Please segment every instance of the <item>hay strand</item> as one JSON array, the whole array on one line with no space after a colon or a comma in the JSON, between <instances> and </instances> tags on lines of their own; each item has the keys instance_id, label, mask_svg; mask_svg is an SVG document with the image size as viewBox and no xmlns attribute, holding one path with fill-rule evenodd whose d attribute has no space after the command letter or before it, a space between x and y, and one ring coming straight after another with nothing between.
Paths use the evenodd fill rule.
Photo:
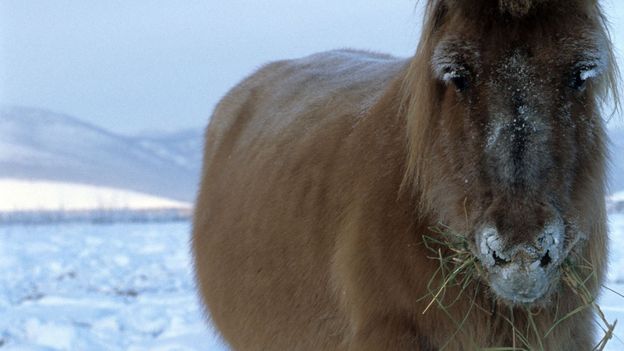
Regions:
<instances>
[{"instance_id":1,"label":"hay strand","mask_svg":"<svg viewBox=\"0 0 624 351\"><path fill-rule=\"evenodd\" d=\"M492 314L476 303L481 279L485 276L482 266L470 249L465 237L456 233L446 226L439 225L430 229L434 235L423 236L423 243L432 254L429 258L438 262L439 266L427 284L428 293L419 300L430 299L422 314L426 314L434 306L441 310L456 326L455 330L440 350L444 350L460 333L467 335L465 325L469 315L475 311ZM512 330L512 345L484 348L478 345L469 334L470 339L476 350L487 351L545 351L546 339L567 321L576 315L590 311L596 317L595 321L604 334L591 351L603 351L609 341L613 338L617 321L609 322L588 285L592 280L597 283L598 277L590 262L583 258L575 256L566 260L561 266L561 280L563 285L570 289L580 302L573 310L560 317L558 303L552 323L545 332L541 332L535 319L542 311L535 311L526 306L509 307L509 318L503 314L498 315ZM475 292L467 312L461 321L456 321L448 310L473 286ZM524 330L520 329L520 321L515 318L514 311L520 312L526 317ZM457 296L447 296L450 287L457 287L456 292ZM617 295L624 296L614 291Z\"/></svg>"}]
</instances>

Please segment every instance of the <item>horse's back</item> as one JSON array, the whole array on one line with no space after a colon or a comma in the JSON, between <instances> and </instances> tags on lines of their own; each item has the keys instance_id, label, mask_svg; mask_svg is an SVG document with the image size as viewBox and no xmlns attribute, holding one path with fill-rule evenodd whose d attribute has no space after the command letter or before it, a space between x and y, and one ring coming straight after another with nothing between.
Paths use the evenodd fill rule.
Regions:
<instances>
[{"instance_id":1,"label":"horse's back","mask_svg":"<svg viewBox=\"0 0 624 351\"><path fill-rule=\"evenodd\" d=\"M353 188L347 175L356 173L347 140L354 127L381 96L388 85L404 66L405 62L388 56L354 51L333 51L296 60L278 62L267 65L235 87L218 105L207 131L202 180L196 208L193 238L197 274L202 295L215 323L236 350L330 350L339 348L347 324L339 314L331 282L331 264L340 218Z\"/></svg>"},{"instance_id":2,"label":"horse's back","mask_svg":"<svg viewBox=\"0 0 624 351\"><path fill-rule=\"evenodd\" d=\"M219 103L211 119L208 131L206 150L207 154L213 154L220 149L212 144L219 144L225 139L230 140L234 138L241 144L263 135L273 138L277 134L288 133L303 125L310 127L318 126L320 120L356 118L378 99L389 79L393 77L403 65L404 61L388 55L355 50L337 50L312 55L301 59L278 61L266 65L244 80L227 94Z\"/></svg>"}]
</instances>

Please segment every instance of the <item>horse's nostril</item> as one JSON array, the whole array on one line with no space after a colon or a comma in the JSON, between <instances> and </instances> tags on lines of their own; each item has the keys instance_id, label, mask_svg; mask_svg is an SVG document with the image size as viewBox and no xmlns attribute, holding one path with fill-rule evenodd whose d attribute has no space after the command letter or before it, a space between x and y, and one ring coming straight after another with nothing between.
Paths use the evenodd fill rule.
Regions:
<instances>
[{"instance_id":1,"label":"horse's nostril","mask_svg":"<svg viewBox=\"0 0 624 351\"><path fill-rule=\"evenodd\" d=\"M499 256L498 255L496 251L493 251L492 256L496 265L504 265L510 263L511 261L507 259L503 258Z\"/></svg>"},{"instance_id":2,"label":"horse's nostril","mask_svg":"<svg viewBox=\"0 0 624 351\"><path fill-rule=\"evenodd\" d=\"M552 258L550 256L550 251L547 251L545 255L541 258L540 263L540 267L542 267L542 268L547 266L552 262Z\"/></svg>"}]
</instances>

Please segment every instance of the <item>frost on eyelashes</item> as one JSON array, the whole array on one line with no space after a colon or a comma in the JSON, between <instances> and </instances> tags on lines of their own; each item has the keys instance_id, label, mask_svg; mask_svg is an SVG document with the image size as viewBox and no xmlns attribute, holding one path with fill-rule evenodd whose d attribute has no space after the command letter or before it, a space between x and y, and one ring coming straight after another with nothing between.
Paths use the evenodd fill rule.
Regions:
<instances>
[{"instance_id":1,"label":"frost on eyelashes","mask_svg":"<svg viewBox=\"0 0 624 351\"><path fill-rule=\"evenodd\" d=\"M601 46L593 50L587 50L584 54L585 59L584 59L577 63L576 67L579 69L580 77L582 80L586 80L600 76L604 72L608 69L609 61L608 47L605 47L605 45L601 45Z\"/></svg>"},{"instance_id":2,"label":"frost on eyelashes","mask_svg":"<svg viewBox=\"0 0 624 351\"><path fill-rule=\"evenodd\" d=\"M588 80L588 79L600 76L606 69L606 63L593 61L591 62L583 62L579 64L580 72L580 78L583 80Z\"/></svg>"},{"instance_id":3,"label":"frost on eyelashes","mask_svg":"<svg viewBox=\"0 0 624 351\"><path fill-rule=\"evenodd\" d=\"M431 61L433 71L436 77L445 82L448 82L455 78L458 78L466 75L468 71L466 64L469 62L474 65L479 56L478 50L472 45L463 41L453 40L442 41L436 48Z\"/></svg>"}]
</instances>

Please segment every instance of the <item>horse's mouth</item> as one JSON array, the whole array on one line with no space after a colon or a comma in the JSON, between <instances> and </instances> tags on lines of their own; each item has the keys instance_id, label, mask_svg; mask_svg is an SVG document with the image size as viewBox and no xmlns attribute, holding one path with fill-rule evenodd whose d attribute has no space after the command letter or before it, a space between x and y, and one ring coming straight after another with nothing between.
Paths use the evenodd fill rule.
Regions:
<instances>
[{"instance_id":1,"label":"horse's mouth","mask_svg":"<svg viewBox=\"0 0 624 351\"><path fill-rule=\"evenodd\" d=\"M494 294L500 299L512 305L526 305L535 304L547 299L556 284L558 280L558 268L552 269L546 269L542 267L524 267L514 263L507 266L494 269L488 271L487 281Z\"/></svg>"},{"instance_id":2,"label":"horse's mouth","mask_svg":"<svg viewBox=\"0 0 624 351\"><path fill-rule=\"evenodd\" d=\"M570 256L580 245L583 241L584 236L580 233L562 232L560 238L553 240L538 248L526 245L520 245L502 253L496 251L496 245L489 245L485 237L479 247L475 248L475 254L483 269L483 277L496 299L512 306L519 305L539 305L548 301L553 292L557 291L563 266Z\"/></svg>"}]
</instances>

